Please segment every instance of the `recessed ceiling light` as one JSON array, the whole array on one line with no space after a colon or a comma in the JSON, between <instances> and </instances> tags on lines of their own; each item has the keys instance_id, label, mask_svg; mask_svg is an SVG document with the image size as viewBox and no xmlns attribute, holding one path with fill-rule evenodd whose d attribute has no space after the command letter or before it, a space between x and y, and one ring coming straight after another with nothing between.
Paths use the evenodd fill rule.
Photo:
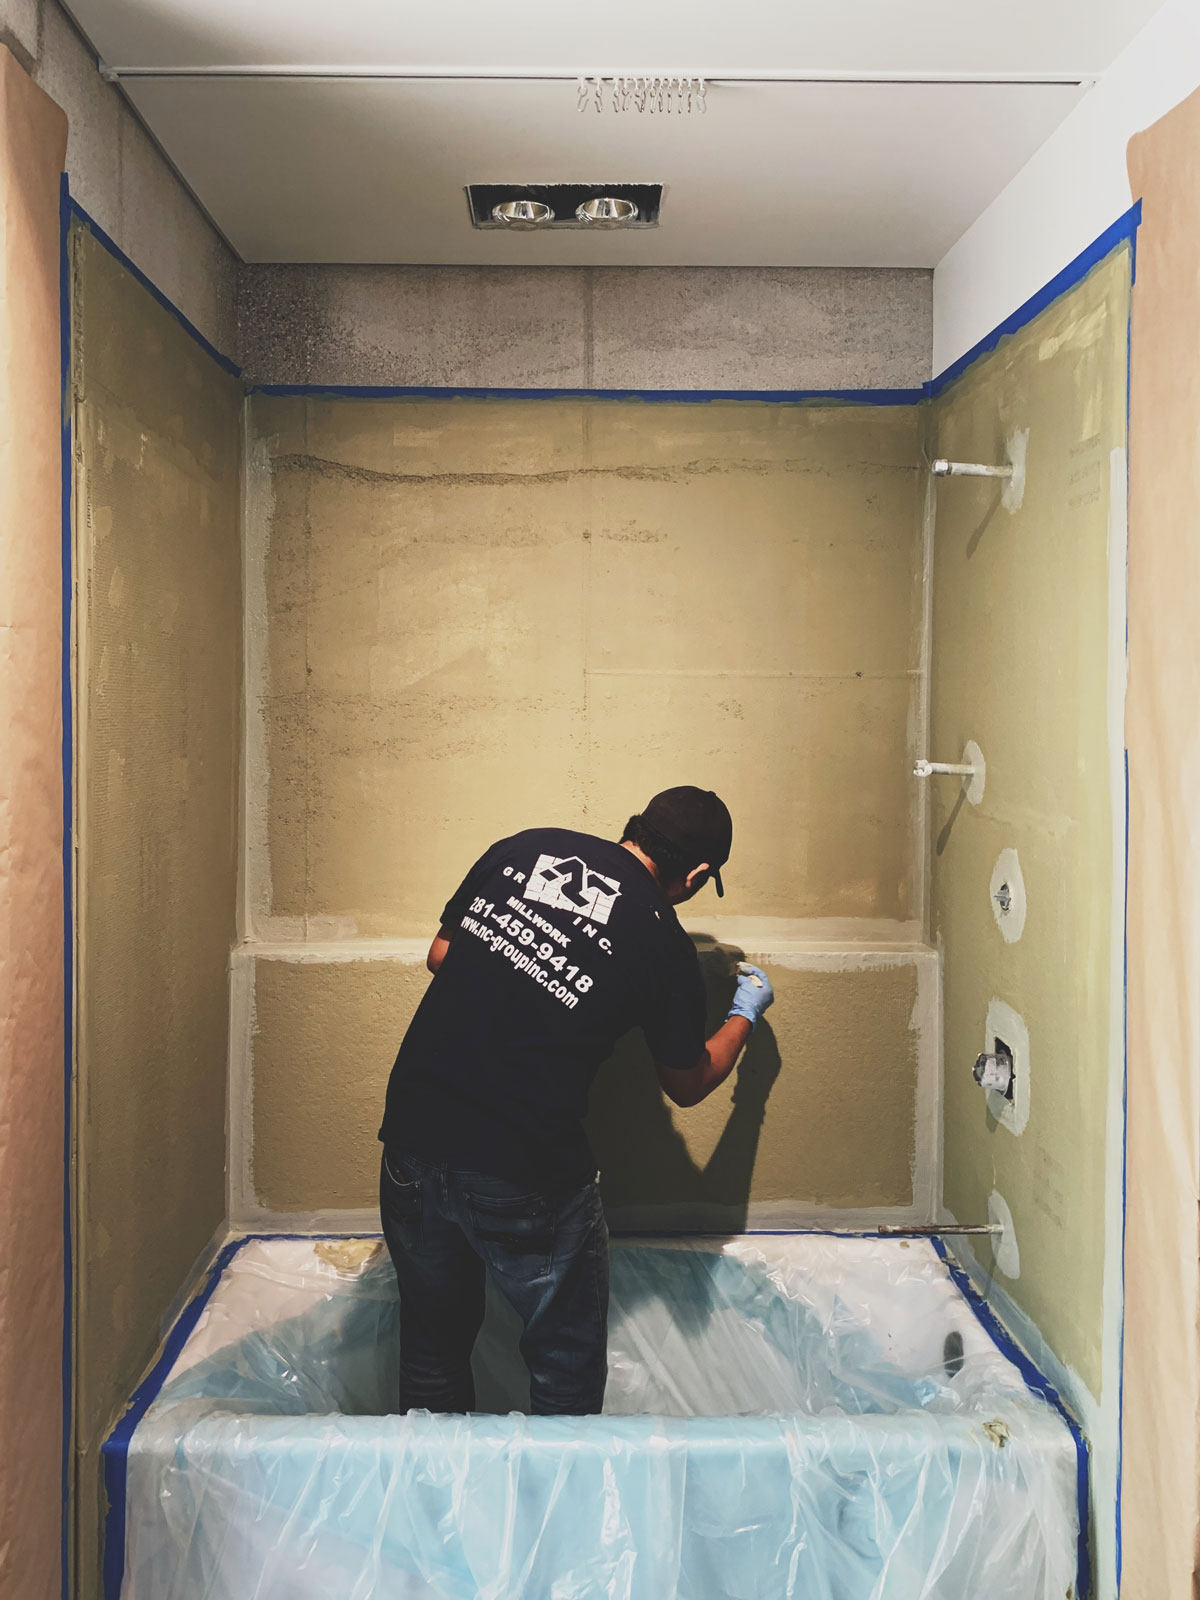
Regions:
<instances>
[{"instance_id":1,"label":"recessed ceiling light","mask_svg":"<svg viewBox=\"0 0 1200 1600\"><path fill-rule=\"evenodd\" d=\"M465 190L471 224L475 228L549 232L621 228L631 231L658 227L663 196L662 183L628 182L593 174L591 181L537 183L513 181L466 185Z\"/></svg>"},{"instance_id":2,"label":"recessed ceiling light","mask_svg":"<svg viewBox=\"0 0 1200 1600\"><path fill-rule=\"evenodd\" d=\"M494 206L491 213L494 220L511 228L520 229L536 228L554 221L554 212L550 206L538 201L527 199L518 199L500 203Z\"/></svg>"},{"instance_id":3,"label":"recessed ceiling light","mask_svg":"<svg viewBox=\"0 0 1200 1600\"><path fill-rule=\"evenodd\" d=\"M638 206L632 200L610 197L597 197L588 200L578 207L575 214L579 221L594 227L611 228L625 226L636 221L639 214Z\"/></svg>"}]
</instances>

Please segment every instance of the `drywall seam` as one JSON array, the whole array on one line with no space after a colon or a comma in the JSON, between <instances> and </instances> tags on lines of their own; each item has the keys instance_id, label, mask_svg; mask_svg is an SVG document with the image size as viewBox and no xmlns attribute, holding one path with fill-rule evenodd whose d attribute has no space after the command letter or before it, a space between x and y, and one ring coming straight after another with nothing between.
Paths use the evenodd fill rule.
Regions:
<instances>
[{"instance_id":1,"label":"drywall seam","mask_svg":"<svg viewBox=\"0 0 1200 1600\"><path fill-rule=\"evenodd\" d=\"M247 941L234 950L234 968L258 959L317 965L388 961L406 965L423 965L430 945L427 939L398 938L320 941ZM804 946L746 940L746 957L758 957L786 970L805 971L847 972L915 966L922 975L935 974L938 964L934 950L918 945L903 949L865 949L814 944ZM922 1025L930 1015L925 996L917 996ZM919 1019L915 1010L913 1027Z\"/></svg>"},{"instance_id":2,"label":"drywall seam","mask_svg":"<svg viewBox=\"0 0 1200 1600\"><path fill-rule=\"evenodd\" d=\"M402 964L424 964L431 940L398 938L374 940L266 940L244 942L234 953L235 967L247 961L268 960L318 965L347 963L361 961L390 961Z\"/></svg>"},{"instance_id":3,"label":"drywall seam","mask_svg":"<svg viewBox=\"0 0 1200 1600\"><path fill-rule=\"evenodd\" d=\"M749 944L785 951L795 944L803 948L891 949L905 951L927 949L928 944L921 926L916 920L899 921L891 919L844 917L789 918L690 913L685 907L679 918L682 926L693 935L708 936L729 944Z\"/></svg>"},{"instance_id":4,"label":"drywall seam","mask_svg":"<svg viewBox=\"0 0 1200 1600\"><path fill-rule=\"evenodd\" d=\"M244 678L241 844L240 859L241 894L239 939L253 939L261 924L269 917L272 900L268 830L269 774L264 705L268 688L268 649L266 564L274 502L268 442L255 436L249 399L243 402L244 457L243 514L243 614Z\"/></svg>"},{"instance_id":5,"label":"drywall seam","mask_svg":"<svg viewBox=\"0 0 1200 1600\"><path fill-rule=\"evenodd\" d=\"M234 951L230 967L229 1070L227 1100L227 1219L230 1224L255 1209L253 1182L253 1088L252 1054L255 1019L255 960L246 958L242 951Z\"/></svg>"},{"instance_id":6,"label":"drywall seam","mask_svg":"<svg viewBox=\"0 0 1200 1600\"><path fill-rule=\"evenodd\" d=\"M917 989L909 1027L916 1037L916 1070L912 1178L913 1209L922 1220L933 1221L940 1215L942 1139L941 1028L941 960L934 952L923 953L916 959Z\"/></svg>"},{"instance_id":7,"label":"drywall seam","mask_svg":"<svg viewBox=\"0 0 1200 1600\"><path fill-rule=\"evenodd\" d=\"M931 472L926 467L921 530L921 607L919 627L919 690L916 728L909 754L912 759L929 758L931 711L934 548L936 521L936 484ZM926 942L929 938L931 910L930 824L929 785L918 781L914 820L916 830L914 856L917 884L916 911ZM927 441L923 435L928 422L927 416L923 422L922 450L927 454Z\"/></svg>"},{"instance_id":8,"label":"drywall seam","mask_svg":"<svg viewBox=\"0 0 1200 1600\"><path fill-rule=\"evenodd\" d=\"M352 916L319 915L281 915L255 916L253 928L244 942L251 943L273 942L279 944L344 941L358 939L357 920ZM266 855L267 894L273 893L268 845ZM430 938L435 930L431 927Z\"/></svg>"},{"instance_id":9,"label":"drywall seam","mask_svg":"<svg viewBox=\"0 0 1200 1600\"><path fill-rule=\"evenodd\" d=\"M749 957L758 958L784 970L832 972L836 973L891 969L911 966L921 973L937 962L934 952L925 948L908 951L871 951L839 949L823 949L779 951L757 945L746 952Z\"/></svg>"},{"instance_id":10,"label":"drywall seam","mask_svg":"<svg viewBox=\"0 0 1200 1600\"><path fill-rule=\"evenodd\" d=\"M1094 1540L1098 1596L1117 1596L1119 1580L1115 1526L1119 1514L1122 1334L1124 1311L1125 1054L1126 1044L1125 996L1126 802L1125 709L1128 668L1127 639L1128 596L1128 490L1126 450L1115 447L1110 456L1108 571L1108 704L1109 774L1112 815L1112 918L1109 988L1110 1011L1105 1184L1105 1249L1102 1297L1102 1387L1100 1411L1089 1428L1093 1459L1093 1490L1096 1506L1105 1508L1104 1536Z\"/></svg>"}]
</instances>

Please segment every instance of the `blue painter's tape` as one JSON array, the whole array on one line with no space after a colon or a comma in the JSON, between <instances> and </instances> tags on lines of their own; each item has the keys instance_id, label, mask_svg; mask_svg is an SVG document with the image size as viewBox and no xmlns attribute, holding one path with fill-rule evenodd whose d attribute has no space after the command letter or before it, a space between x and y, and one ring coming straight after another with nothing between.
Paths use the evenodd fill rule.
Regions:
<instances>
[{"instance_id":1,"label":"blue painter's tape","mask_svg":"<svg viewBox=\"0 0 1200 1600\"><path fill-rule=\"evenodd\" d=\"M989 1336L1005 1356L1017 1367L1030 1390L1051 1404L1064 1420L1075 1443L1077 1467L1077 1502L1079 1525L1077 1571L1075 1590L1076 1600L1087 1600L1090 1591L1091 1573L1089 1542L1089 1462L1087 1446L1081 1429L1055 1389L1020 1347L973 1284L965 1271L950 1255L943 1240L936 1237L932 1239L933 1247L946 1266L951 1277Z\"/></svg>"},{"instance_id":2,"label":"blue painter's tape","mask_svg":"<svg viewBox=\"0 0 1200 1600\"><path fill-rule=\"evenodd\" d=\"M242 369L213 345L190 320L158 287L116 243L106 231L68 194L67 203L70 209L70 218L79 222L138 282L184 329L217 364L234 377L242 377ZM64 174L64 193L66 180Z\"/></svg>"},{"instance_id":3,"label":"blue painter's tape","mask_svg":"<svg viewBox=\"0 0 1200 1600\"><path fill-rule=\"evenodd\" d=\"M127 1463L129 1443L135 1429L156 1397L228 1265L249 1240L241 1237L223 1247L213 1264L203 1288L189 1303L171 1328L158 1359L131 1399L125 1412L100 1447L107 1503L103 1569L103 1589L105 1600L119 1600L124 1569L125 1552Z\"/></svg>"},{"instance_id":4,"label":"blue painter's tape","mask_svg":"<svg viewBox=\"0 0 1200 1600\"><path fill-rule=\"evenodd\" d=\"M1123 1564L1123 1532L1122 1521L1125 1319L1125 1255L1127 1228L1128 1111L1128 950L1130 803L1129 757L1127 748L1124 752L1124 890L1122 906L1122 1071L1121 1094L1121 1191L1120 1286L1121 1300L1118 1335L1117 1414L1114 1550L1116 1591L1120 1593ZM1132 352L1132 305L1126 331L1126 471L1125 476L1127 524L1130 476ZM1129 638L1129 616L1126 604L1124 639L1126 672L1128 668ZM1126 539L1126 583L1128 587L1129 543Z\"/></svg>"},{"instance_id":5,"label":"blue painter's tape","mask_svg":"<svg viewBox=\"0 0 1200 1600\"><path fill-rule=\"evenodd\" d=\"M1003 338L1018 331L1063 294L1076 285L1095 266L1123 242L1130 241L1132 249L1131 276L1136 278L1136 237L1141 218L1141 201L1139 200L1112 224L1055 276L982 339L949 366L926 386L927 393L934 397L952 383L978 359L995 348Z\"/></svg>"},{"instance_id":6,"label":"blue painter's tape","mask_svg":"<svg viewBox=\"0 0 1200 1600\"><path fill-rule=\"evenodd\" d=\"M62 811L64 1039L63 1080L63 1240L64 1262L62 1351L61 1582L62 1600L70 1600L70 1513L72 1484L73 1348L73 1260L71 1171L73 1048L73 996L74 976L72 839L73 821L73 729L70 668L72 619L72 498L73 446L70 395L71 355L71 302L69 232L72 206L65 172L60 179L60 460L61 618Z\"/></svg>"},{"instance_id":7,"label":"blue painter's tape","mask_svg":"<svg viewBox=\"0 0 1200 1600\"><path fill-rule=\"evenodd\" d=\"M836 403L887 406L918 404L925 396L925 388L898 389L784 390L652 390L564 388L503 388L469 387L305 385L248 384L247 393L273 396L332 397L355 399L590 400L637 401L652 403L697 404L724 401L776 404Z\"/></svg>"},{"instance_id":8,"label":"blue painter's tape","mask_svg":"<svg viewBox=\"0 0 1200 1600\"><path fill-rule=\"evenodd\" d=\"M1123 1521L1122 1517L1125 1318L1125 1252L1127 1227L1128 1111L1128 1044L1127 1023L1128 1001L1128 896L1129 874L1129 759L1127 749L1124 756L1125 794L1125 890L1123 910L1123 1008L1124 1058L1122 1079L1121 1222L1121 1282L1122 1300L1118 1352L1116 1508L1115 1549L1116 1588L1120 1594L1123 1559Z\"/></svg>"}]
</instances>

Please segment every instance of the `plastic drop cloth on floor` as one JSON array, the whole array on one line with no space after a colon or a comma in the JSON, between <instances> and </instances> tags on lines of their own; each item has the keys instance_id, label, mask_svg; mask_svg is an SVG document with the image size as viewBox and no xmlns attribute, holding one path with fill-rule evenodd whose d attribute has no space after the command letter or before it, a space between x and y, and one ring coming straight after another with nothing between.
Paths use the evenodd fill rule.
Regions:
<instances>
[{"instance_id":1,"label":"plastic drop cloth on floor","mask_svg":"<svg viewBox=\"0 0 1200 1600\"><path fill-rule=\"evenodd\" d=\"M158 1393L123 1447L105 1446L116 1517L124 1468L124 1564L114 1568L122 1600L602 1600L1060 1600L1076 1591L1079 1462L1072 1430L996 1345L928 1242L800 1236L613 1246L609 1392L603 1417L539 1419L516 1413L527 1392L505 1309L492 1306L477 1356L479 1404L497 1415L388 1415L396 1380L397 1298L387 1256L339 1259L339 1247L297 1239L250 1240L233 1255Z\"/></svg>"}]
</instances>

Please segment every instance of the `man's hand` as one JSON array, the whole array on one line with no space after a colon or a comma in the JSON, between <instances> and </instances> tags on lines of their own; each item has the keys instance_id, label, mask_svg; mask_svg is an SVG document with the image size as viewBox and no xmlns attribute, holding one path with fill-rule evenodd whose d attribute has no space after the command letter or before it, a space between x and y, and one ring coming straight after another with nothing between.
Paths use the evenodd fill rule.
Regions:
<instances>
[{"instance_id":1,"label":"man's hand","mask_svg":"<svg viewBox=\"0 0 1200 1600\"><path fill-rule=\"evenodd\" d=\"M728 1017L744 1017L754 1027L761 1016L774 1001L774 992L768 976L763 970L743 961L738 966L737 984Z\"/></svg>"},{"instance_id":2,"label":"man's hand","mask_svg":"<svg viewBox=\"0 0 1200 1600\"><path fill-rule=\"evenodd\" d=\"M675 1104L685 1108L699 1104L728 1078L757 1020L773 1001L774 993L766 972L747 963L740 963L734 997L725 1022L709 1039L698 1063L692 1069L681 1071L655 1064L661 1088Z\"/></svg>"}]
</instances>

